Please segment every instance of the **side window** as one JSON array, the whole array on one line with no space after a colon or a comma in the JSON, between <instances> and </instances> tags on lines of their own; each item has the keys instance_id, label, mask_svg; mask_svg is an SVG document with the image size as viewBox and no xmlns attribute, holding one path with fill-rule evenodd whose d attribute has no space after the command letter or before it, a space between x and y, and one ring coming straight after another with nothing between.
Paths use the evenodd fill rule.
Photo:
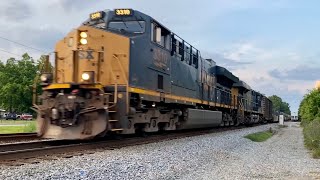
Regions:
<instances>
[{"instance_id":1,"label":"side window","mask_svg":"<svg viewBox=\"0 0 320 180\"><path fill-rule=\"evenodd\" d=\"M198 51L198 49L195 53L194 51L192 57L193 55L193 62L192 63L196 66L194 67L198 68L198 53L199 55Z\"/></svg>"},{"instance_id":2,"label":"side window","mask_svg":"<svg viewBox=\"0 0 320 180\"><path fill-rule=\"evenodd\" d=\"M172 34L171 41L171 47L172 47L171 51L171 55L173 56L175 55L177 59L181 59L180 60L185 62L185 63L195 67L197 69L198 69L199 57L201 62L201 59L199 51L190 44L186 42L178 36L176 34Z\"/></svg>"},{"instance_id":3,"label":"side window","mask_svg":"<svg viewBox=\"0 0 320 180\"><path fill-rule=\"evenodd\" d=\"M169 50L170 50L171 35L170 31L169 31L161 26L155 23L151 23L151 40L156 43Z\"/></svg>"}]
</instances>

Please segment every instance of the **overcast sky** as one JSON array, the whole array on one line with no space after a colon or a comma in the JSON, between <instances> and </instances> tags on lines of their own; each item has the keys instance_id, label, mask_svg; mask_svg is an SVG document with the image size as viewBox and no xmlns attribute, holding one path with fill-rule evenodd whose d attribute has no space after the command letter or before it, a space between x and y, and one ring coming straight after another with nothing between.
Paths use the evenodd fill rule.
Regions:
<instances>
[{"instance_id":1,"label":"overcast sky","mask_svg":"<svg viewBox=\"0 0 320 180\"><path fill-rule=\"evenodd\" d=\"M320 62L317 58L320 54L319 44L320 36L319 30L320 24L319 18L320 14L319 8L320 2L311 0L306 1L294 0L206 0L199 1L191 0L163 0L159 1L143 0L58 0L43 1L35 0L1 0L0 5L0 59L5 60L10 57L16 57L26 51L37 60L42 52L11 43L2 38L7 38L30 46L45 52L53 52L54 44L73 28L75 28L88 18L89 14L100 10L118 8L131 8L139 10L153 17L197 48L201 50L202 57L214 59L219 65L225 66L255 89L269 96L275 94L281 97L291 105L292 112L297 112L298 106L303 96L308 90L313 88L316 79L320 79ZM2 50L11 52L12 54L7 53Z\"/></svg>"}]
</instances>

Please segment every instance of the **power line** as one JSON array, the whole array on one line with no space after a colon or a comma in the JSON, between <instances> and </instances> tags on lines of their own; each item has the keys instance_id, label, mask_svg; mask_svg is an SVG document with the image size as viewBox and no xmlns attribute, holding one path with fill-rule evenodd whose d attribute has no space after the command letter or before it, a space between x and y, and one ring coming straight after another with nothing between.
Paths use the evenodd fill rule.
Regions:
<instances>
[{"instance_id":1,"label":"power line","mask_svg":"<svg viewBox=\"0 0 320 180\"><path fill-rule=\"evenodd\" d=\"M16 56L20 57L22 56L17 54L4 50L5 49L0 49L0 51L5 52L9 54L15 55Z\"/></svg>"},{"instance_id":2,"label":"power line","mask_svg":"<svg viewBox=\"0 0 320 180\"><path fill-rule=\"evenodd\" d=\"M0 36L0 40L1 39L14 43L24 47L38 51L44 53L48 53L46 51L35 48L21 43L11 40L7 38L3 37Z\"/></svg>"}]
</instances>

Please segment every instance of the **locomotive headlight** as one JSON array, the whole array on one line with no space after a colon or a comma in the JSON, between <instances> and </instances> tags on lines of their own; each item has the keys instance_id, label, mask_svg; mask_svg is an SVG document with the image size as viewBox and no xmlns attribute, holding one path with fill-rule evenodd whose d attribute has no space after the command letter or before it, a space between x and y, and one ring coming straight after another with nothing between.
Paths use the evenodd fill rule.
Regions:
<instances>
[{"instance_id":1,"label":"locomotive headlight","mask_svg":"<svg viewBox=\"0 0 320 180\"><path fill-rule=\"evenodd\" d=\"M48 78L47 74L42 74L40 78L40 79L42 82L46 82L48 79Z\"/></svg>"},{"instance_id":2,"label":"locomotive headlight","mask_svg":"<svg viewBox=\"0 0 320 180\"><path fill-rule=\"evenodd\" d=\"M79 41L81 45L86 45L88 42L87 38L88 36L87 32L85 31L79 31L79 38L80 40Z\"/></svg>"},{"instance_id":3,"label":"locomotive headlight","mask_svg":"<svg viewBox=\"0 0 320 180\"><path fill-rule=\"evenodd\" d=\"M90 74L86 72L82 74L82 78L84 81L88 81L90 78Z\"/></svg>"},{"instance_id":4,"label":"locomotive headlight","mask_svg":"<svg viewBox=\"0 0 320 180\"><path fill-rule=\"evenodd\" d=\"M84 71L83 73L82 71L81 78L84 83L94 83L95 81L95 75L94 71Z\"/></svg>"},{"instance_id":5,"label":"locomotive headlight","mask_svg":"<svg viewBox=\"0 0 320 180\"><path fill-rule=\"evenodd\" d=\"M53 74L51 73L44 73L40 76L41 84L42 86L46 86L53 82Z\"/></svg>"},{"instance_id":6,"label":"locomotive headlight","mask_svg":"<svg viewBox=\"0 0 320 180\"><path fill-rule=\"evenodd\" d=\"M80 35L81 38L87 38L88 36L86 32L81 32Z\"/></svg>"},{"instance_id":7,"label":"locomotive headlight","mask_svg":"<svg viewBox=\"0 0 320 180\"><path fill-rule=\"evenodd\" d=\"M87 39L82 38L81 40L80 38L80 42L82 45L86 45L88 43Z\"/></svg>"}]
</instances>

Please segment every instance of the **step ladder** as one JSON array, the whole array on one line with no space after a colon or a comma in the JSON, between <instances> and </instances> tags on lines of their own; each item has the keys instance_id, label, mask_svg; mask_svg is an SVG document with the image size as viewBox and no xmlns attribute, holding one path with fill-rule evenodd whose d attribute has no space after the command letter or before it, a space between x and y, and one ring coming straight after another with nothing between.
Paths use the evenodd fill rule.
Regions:
<instances>
[{"instance_id":1,"label":"step ladder","mask_svg":"<svg viewBox=\"0 0 320 180\"><path fill-rule=\"evenodd\" d=\"M123 130L123 129L119 127L121 127L119 123L119 121L116 116L117 116L116 105L116 101L115 103L114 98L109 98L112 97L116 96L112 93L105 93L105 95L108 95L109 99L108 108L108 114L109 118L108 123L108 130L112 131L113 132L119 132Z\"/></svg>"}]
</instances>

